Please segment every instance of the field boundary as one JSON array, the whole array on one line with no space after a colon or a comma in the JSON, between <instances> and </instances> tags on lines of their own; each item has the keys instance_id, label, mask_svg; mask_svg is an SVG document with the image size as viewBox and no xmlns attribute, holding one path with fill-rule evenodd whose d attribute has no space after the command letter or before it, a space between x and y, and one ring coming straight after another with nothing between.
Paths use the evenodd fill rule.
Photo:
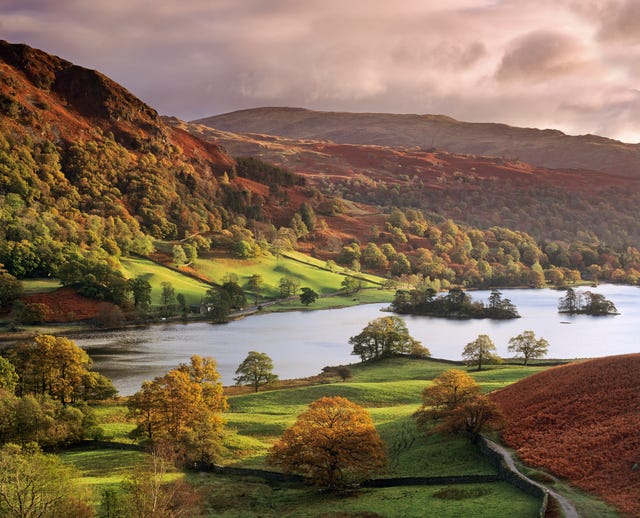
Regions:
<instances>
[{"instance_id":1,"label":"field boundary","mask_svg":"<svg viewBox=\"0 0 640 518\"><path fill-rule=\"evenodd\" d=\"M542 503L539 512L539 518L545 518L548 509L554 504L550 504L550 500L554 500L558 507L562 509L565 518L581 518L573 505L568 499L556 492L522 474L517 468L510 452L498 444L483 436L479 437L479 445L481 450L488 458L491 463L498 471L498 476L503 480L511 484L525 492L533 496L542 498Z\"/></svg>"}]
</instances>

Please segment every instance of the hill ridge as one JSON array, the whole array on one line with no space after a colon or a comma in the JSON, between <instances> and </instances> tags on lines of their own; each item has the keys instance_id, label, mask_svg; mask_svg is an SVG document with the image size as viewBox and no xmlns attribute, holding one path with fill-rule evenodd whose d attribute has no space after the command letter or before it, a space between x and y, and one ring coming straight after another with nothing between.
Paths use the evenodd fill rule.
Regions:
<instances>
[{"instance_id":1,"label":"hill ridge","mask_svg":"<svg viewBox=\"0 0 640 518\"><path fill-rule=\"evenodd\" d=\"M596 135L569 135L555 129L522 128L501 123L481 122L462 122L445 115L432 115L376 113L326 112L293 107L262 107L240 110L191 121L224 131L267 134L299 139L329 140L345 144L371 144L395 147L419 147L425 149L437 148L451 152L521 160L536 166L558 169L583 169L638 178L640 174L640 144L629 144Z\"/></svg>"}]
</instances>

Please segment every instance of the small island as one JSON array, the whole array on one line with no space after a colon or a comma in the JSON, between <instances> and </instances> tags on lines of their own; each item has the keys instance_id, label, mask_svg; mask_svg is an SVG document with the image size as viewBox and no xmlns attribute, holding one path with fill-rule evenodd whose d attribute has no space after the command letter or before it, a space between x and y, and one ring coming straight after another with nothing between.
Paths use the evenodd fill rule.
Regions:
<instances>
[{"instance_id":1,"label":"small island","mask_svg":"<svg viewBox=\"0 0 640 518\"><path fill-rule=\"evenodd\" d=\"M460 288L453 288L445 295L438 295L432 287L419 287L412 290L398 290L391 305L391 310L400 314L409 314L464 319L479 318L502 319L511 319L520 317L516 307L508 298L503 299L500 290L492 290L486 305L481 301L475 301Z\"/></svg>"},{"instance_id":2,"label":"small island","mask_svg":"<svg viewBox=\"0 0 640 518\"><path fill-rule=\"evenodd\" d=\"M581 292L577 292L570 287L566 292L565 296L560 299L558 306L558 312L571 315L582 314L597 316L616 315L620 314L613 302L605 298L602 294L594 293L589 291Z\"/></svg>"}]
</instances>

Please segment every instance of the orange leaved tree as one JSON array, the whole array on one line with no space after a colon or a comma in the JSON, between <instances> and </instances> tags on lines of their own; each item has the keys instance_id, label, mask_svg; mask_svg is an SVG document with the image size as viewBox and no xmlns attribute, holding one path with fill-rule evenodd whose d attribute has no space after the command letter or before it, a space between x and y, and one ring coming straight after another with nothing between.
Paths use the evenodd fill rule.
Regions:
<instances>
[{"instance_id":1,"label":"orange leaved tree","mask_svg":"<svg viewBox=\"0 0 640 518\"><path fill-rule=\"evenodd\" d=\"M358 405L343 397L324 397L312 403L306 411L299 415L296 421L273 446L269 458L270 464L282 467L285 471L308 476L316 485L332 489L341 488L366 478L386 465L386 452L384 443L380 438L367 411Z\"/></svg>"},{"instance_id":2,"label":"orange leaved tree","mask_svg":"<svg viewBox=\"0 0 640 518\"><path fill-rule=\"evenodd\" d=\"M455 408L459 405L476 397L480 394L480 387L476 381L467 372L457 369L450 369L433 379L431 384L424 389L422 393L423 404L414 415L420 427L427 427L431 421L436 420L447 415Z\"/></svg>"},{"instance_id":3,"label":"orange leaved tree","mask_svg":"<svg viewBox=\"0 0 640 518\"><path fill-rule=\"evenodd\" d=\"M211 358L193 355L189 364L182 364L165 375L143 383L141 390L131 397L128 404L131 415L136 419L138 425L134 434L154 445L163 443L171 445L189 461L212 462L218 455L222 440L222 433L224 422L220 414L228 408L215 360Z\"/></svg>"}]
</instances>

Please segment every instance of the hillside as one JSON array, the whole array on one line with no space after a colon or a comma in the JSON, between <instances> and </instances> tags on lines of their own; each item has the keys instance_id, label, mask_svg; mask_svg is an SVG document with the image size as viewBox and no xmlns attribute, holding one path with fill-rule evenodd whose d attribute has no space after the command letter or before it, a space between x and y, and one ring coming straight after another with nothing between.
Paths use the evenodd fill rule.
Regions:
<instances>
[{"instance_id":1,"label":"hillside","mask_svg":"<svg viewBox=\"0 0 640 518\"><path fill-rule=\"evenodd\" d=\"M640 353L592 360L562 366L539 373L493 394L492 398L500 405L507 418L507 427L503 439L516 449L523 461L534 466L539 466L569 481L582 489L597 494L630 516L640 516L640 434Z\"/></svg>"},{"instance_id":2,"label":"hillside","mask_svg":"<svg viewBox=\"0 0 640 518\"><path fill-rule=\"evenodd\" d=\"M324 194L375 206L416 207L437 217L443 217L484 229L494 226L503 226L526 232L538 240L590 241L594 238L611 246L640 245L640 231L636 223L640 217L640 179L606 174L592 170L550 169L519 161L448 152L441 150L362 144L341 144L333 142L250 133L234 133L199 124L188 124L175 119L165 119L172 126L188 131L202 139L220 144L233 156L254 156L304 176L308 183ZM253 128L261 119L257 119L255 125L248 121L247 128Z\"/></svg>"},{"instance_id":3,"label":"hillside","mask_svg":"<svg viewBox=\"0 0 640 518\"><path fill-rule=\"evenodd\" d=\"M556 130L544 130L514 127L502 124L461 122L445 116L401 114L324 112L295 108L266 107L239 111L200 119L193 122L226 131L277 135L297 139L329 140L344 144L366 144L397 147L419 147L425 149L435 148L451 152L503 158L509 160L520 160L545 168L596 170L606 173L638 178L640 174L640 144L627 144L594 135L570 136Z\"/></svg>"}]
</instances>

